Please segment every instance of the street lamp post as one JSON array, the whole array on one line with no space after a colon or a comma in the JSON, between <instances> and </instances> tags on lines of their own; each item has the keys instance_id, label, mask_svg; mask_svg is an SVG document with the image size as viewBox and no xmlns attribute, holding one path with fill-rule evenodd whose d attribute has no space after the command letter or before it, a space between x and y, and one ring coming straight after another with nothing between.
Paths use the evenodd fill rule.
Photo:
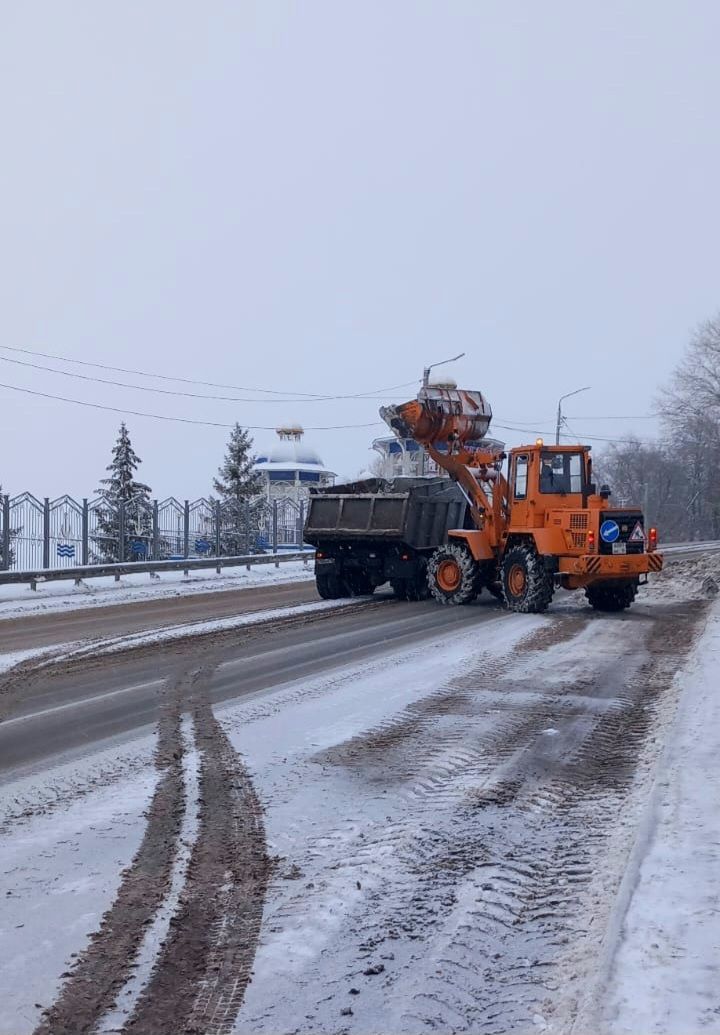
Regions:
<instances>
[{"instance_id":1,"label":"street lamp post","mask_svg":"<svg viewBox=\"0 0 720 1035\"><path fill-rule=\"evenodd\" d=\"M449 359L432 364L425 368L423 372L423 387L428 387L429 381L430 371L436 367L450 363L462 358L465 354L464 351L456 356Z\"/></svg>"},{"instance_id":2,"label":"street lamp post","mask_svg":"<svg viewBox=\"0 0 720 1035\"><path fill-rule=\"evenodd\" d=\"M588 390L590 390L591 386L587 386L561 396L558 401L557 412L556 435L556 445L560 443L560 434L563 421L562 408L562 402L567 398Z\"/></svg>"}]
</instances>

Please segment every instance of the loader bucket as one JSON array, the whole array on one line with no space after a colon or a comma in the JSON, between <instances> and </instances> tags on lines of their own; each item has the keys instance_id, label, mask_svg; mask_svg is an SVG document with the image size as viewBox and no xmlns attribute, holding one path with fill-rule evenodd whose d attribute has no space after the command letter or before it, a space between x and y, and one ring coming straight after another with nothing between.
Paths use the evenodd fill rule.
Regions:
<instances>
[{"instance_id":1,"label":"loader bucket","mask_svg":"<svg viewBox=\"0 0 720 1035\"><path fill-rule=\"evenodd\" d=\"M480 392L460 389L427 386L421 389L416 400L412 400L407 403L380 408L380 415L399 438L410 438L422 444L430 444L445 441L463 443L482 440L488 431L492 416L490 405Z\"/></svg>"}]
</instances>

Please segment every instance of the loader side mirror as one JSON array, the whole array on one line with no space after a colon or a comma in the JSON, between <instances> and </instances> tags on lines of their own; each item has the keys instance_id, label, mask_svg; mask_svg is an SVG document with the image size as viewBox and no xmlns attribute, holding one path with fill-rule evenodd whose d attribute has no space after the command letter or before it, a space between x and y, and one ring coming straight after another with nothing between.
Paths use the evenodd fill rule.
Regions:
<instances>
[{"instance_id":1,"label":"loader side mirror","mask_svg":"<svg viewBox=\"0 0 720 1035\"><path fill-rule=\"evenodd\" d=\"M604 499L608 499L612 494L611 490L609 485L603 484L600 488L600 496Z\"/></svg>"}]
</instances>

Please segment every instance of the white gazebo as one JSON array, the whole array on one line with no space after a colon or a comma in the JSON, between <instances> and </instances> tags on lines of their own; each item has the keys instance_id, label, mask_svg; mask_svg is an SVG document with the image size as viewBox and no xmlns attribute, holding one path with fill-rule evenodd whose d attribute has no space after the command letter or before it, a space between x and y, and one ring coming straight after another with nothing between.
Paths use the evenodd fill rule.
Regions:
<instances>
[{"instance_id":1,"label":"white gazebo","mask_svg":"<svg viewBox=\"0 0 720 1035\"><path fill-rule=\"evenodd\" d=\"M375 439L371 447L380 455L379 473L381 477L390 480L401 476L434 478L447 477L447 473L441 468L434 461L416 441L391 435ZM504 443L494 439L486 438L468 446L499 449L504 448ZM435 446L441 453L448 449L445 443L439 443Z\"/></svg>"},{"instance_id":2,"label":"white gazebo","mask_svg":"<svg viewBox=\"0 0 720 1035\"><path fill-rule=\"evenodd\" d=\"M277 499L291 499L298 503L307 498L310 489L334 484L335 473L326 468L318 453L304 441L304 429L299 425L289 425L276 428L278 442L266 453L259 452L254 468L262 476L266 498L270 501Z\"/></svg>"}]
</instances>

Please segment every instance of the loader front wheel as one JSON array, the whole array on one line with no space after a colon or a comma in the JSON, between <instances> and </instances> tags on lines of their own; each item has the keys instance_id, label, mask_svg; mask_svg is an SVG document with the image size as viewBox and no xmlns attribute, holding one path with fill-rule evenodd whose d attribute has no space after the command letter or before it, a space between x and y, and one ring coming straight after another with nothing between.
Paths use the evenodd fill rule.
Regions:
<instances>
[{"instance_id":1,"label":"loader front wheel","mask_svg":"<svg viewBox=\"0 0 720 1035\"><path fill-rule=\"evenodd\" d=\"M598 611L609 612L618 612L630 607L636 596L637 588L635 582L626 582L621 584L609 585L596 584L586 587L585 593L591 607Z\"/></svg>"},{"instance_id":2,"label":"loader front wheel","mask_svg":"<svg viewBox=\"0 0 720 1035\"><path fill-rule=\"evenodd\" d=\"M554 588L552 573L546 569L541 558L532 546L520 545L509 548L504 558L502 568L502 590L505 603L509 610L522 613L539 613L545 611L552 599Z\"/></svg>"},{"instance_id":3,"label":"loader front wheel","mask_svg":"<svg viewBox=\"0 0 720 1035\"><path fill-rule=\"evenodd\" d=\"M427 580L430 591L434 598L441 603L449 605L462 605L471 602L477 594L477 566L468 550L463 546L450 543L434 552L428 563Z\"/></svg>"}]
</instances>

